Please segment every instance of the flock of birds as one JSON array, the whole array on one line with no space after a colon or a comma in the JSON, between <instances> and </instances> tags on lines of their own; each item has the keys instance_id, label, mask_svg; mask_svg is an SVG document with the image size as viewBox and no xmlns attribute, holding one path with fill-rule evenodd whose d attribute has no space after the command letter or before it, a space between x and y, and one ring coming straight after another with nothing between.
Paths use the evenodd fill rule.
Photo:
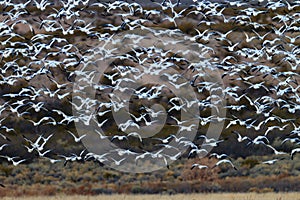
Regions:
<instances>
[{"instance_id":1,"label":"flock of birds","mask_svg":"<svg viewBox=\"0 0 300 200\"><path fill-rule=\"evenodd\" d=\"M166 166L183 155L179 147L188 147L188 159L204 153L218 160L213 167L226 165L238 170L229 155L205 152L207 146L218 148L222 144L233 141L225 137L234 138L235 142L250 148L263 147L274 155L274 159L261 162L270 165L287 158L294 159L300 151L300 126L297 117L300 112L299 80L300 30L300 2L277 1L259 2L255 5L240 1L233 1L225 3L195 0L188 6L181 6L181 1L153 2L153 8L147 8L135 2L118 1L108 2L81 0L59 0L54 2L31 0L19 3L8 0L1 1L0 44L1 67L0 72L1 101L0 110L0 135L2 143L0 147L0 157L16 166L21 163L26 163L29 158L13 155L16 141L21 141L20 147L28 154L54 162L81 162L91 160L101 163L109 162L121 166L126 160L128 155L133 155L136 161L152 158L163 160ZM62 152L50 147L59 137L69 137L76 144L87 138L88 133L78 136L74 130L74 123L82 122L88 127L93 123L109 132L113 121L112 111L117 112L129 103L144 102L135 112L130 113L130 119L118 125L110 135L95 130L100 139L127 145L134 141L135 147L122 147L100 155L83 149L78 152ZM152 33L158 38L165 35L176 38L180 36L190 43L200 44L202 51L196 54L207 61L197 65L184 57L193 50L189 49L179 52L165 51L156 46L139 47L139 41L143 40L145 36L134 33L138 29ZM126 31L134 31L123 35L136 43L137 48L114 57L114 61L96 85L92 80L98 77L97 71L83 70L82 66L94 63L93 56L113 57L115 49L92 45L112 40L114 35ZM180 111L195 106L201 111L196 117L201 127L207 127L210 123L225 122L224 131L230 133L220 139L210 138L201 132L201 128L195 139L190 141L186 136L178 137L175 132L190 132L199 126L180 119ZM187 85L192 87L199 98L193 101L175 96L166 85L153 85L137 88L125 87L138 81L146 73L153 75L160 75L179 91ZM143 126L151 126L161 115L168 115L166 125L176 129L165 133L160 137L143 138L139 130ZM222 118L217 115L209 115L210 110L217 107L216 102L226 99L227 116ZM204 81L208 71L219 71L225 87L221 87L214 82ZM90 85L96 90L96 99L82 97L81 93ZM131 93L133 97L129 100L120 99L113 94L115 90ZM164 104L165 111L156 111L148 102ZM191 168L204 169L210 167L196 162ZM168 68L176 69L178 74L161 72ZM81 77L77 82L85 83L73 88L76 77ZM272 142L276 139L281 139L281 144L275 147ZM81 114L74 116L71 111L72 107ZM182 29L190 24L194 24L185 33ZM147 150L142 148L145 143L153 145ZM168 24L168 29L157 29L161 23L164 27ZM208 95L217 91L222 92L219 96ZM43 131L43 127L51 127L52 132ZM85 112L93 107L97 107L93 113ZM166 149L171 149L173 154L165 153ZM117 159L112 154L116 154L121 158ZM169 40L164 46L171 45ZM108 23L109 19L115 23Z\"/></svg>"}]
</instances>

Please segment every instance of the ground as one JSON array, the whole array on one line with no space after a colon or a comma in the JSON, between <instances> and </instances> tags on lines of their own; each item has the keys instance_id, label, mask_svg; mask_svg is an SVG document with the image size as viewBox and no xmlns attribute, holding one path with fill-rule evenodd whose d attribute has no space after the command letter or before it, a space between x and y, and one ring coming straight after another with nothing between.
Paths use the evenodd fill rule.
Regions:
<instances>
[{"instance_id":1,"label":"ground","mask_svg":"<svg viewBox=\"0 0 300 200\"><path fill-rule=\"evenodd\" d=\"M24 197L20 198L16 197L12 198L13 197L6 197L2 200L11 200L15 199L24 200L128 200L151 200L155 199L162 200L213 200L217 199L228 200L261 200L259 199L268 200L290 200L288 199L295 200L300 200L299 193L266 193L262 194L252 193L221 193L219 194L194 194L182 195L184 194L178 195L120 195L86 196L59 196L37 197Z\"/></svg>"}]
</instances>

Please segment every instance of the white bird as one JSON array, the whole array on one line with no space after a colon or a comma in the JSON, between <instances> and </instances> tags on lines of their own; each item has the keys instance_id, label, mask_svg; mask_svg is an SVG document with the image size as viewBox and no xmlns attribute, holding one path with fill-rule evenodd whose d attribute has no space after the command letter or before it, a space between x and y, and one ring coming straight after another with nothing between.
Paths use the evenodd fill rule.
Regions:
<instances>
[{"instance_id":1,"label":"white bird","mask_svg":"<svg viewBox=\"0 0 300 200\"><path fill-rule=\"evenodd\" d=\"M46 102L42 102L36 103L36 104L32 102L29 102L26 104L30 105L30 108L29 107L26 111L30 110L30 109L34 109L35 112L40 112L42 108L44 111L49 111L44 107L45 103Z\"/></svg>"},{"instance_id":2,"label":"white bird","mask_svg":"<svg viewBox=\"0 0 300 200\"><path fill-rule=\"evenodd\" d=\"M252 30L257 36L260 41L264 41L265 37L271 33L271 31L268 32L261 36L262 35L258 35L260 34L258 33L254 30Z\"/></svg>"},{"instance_id":3,"label":"white bird","mask_svg":"<svg viewBox=\"0 0 300 200\"><path fill-rule=\"evenodd\" d=\"M225 129L226 129L232 126L233 125L239 125L237 124L244 126L242 125L247 125L247 122L251 120L251 119L242 120L240 119L236 119L234 120L230 120L228 124Z\"/></svg>"},{"instance_id":4,"label":"white bird","mask_svg":"<svg viewBox=\"0 0 300 200\"><path fill-rule=\"evenodd\" d=\"M10 110L12 113L16 113L18 117L19 118L20 118L24 115L29 114L31 113L25 111L23 112L19 112L18 109L23 106L25 106L23 103L23 105L19 105L14 108L10 105L9 104Z\"/></svg>"},{"instance_id":5,"label":"white bird","mask_svg":"<svg viewBox=\"0 0 300 200\"><path fill-rule=\"evenodd\" d=\"M166 113L165 112L161 110L157 111L154 110L146 107L144 107L145 111L147 111L147 115L148 113L151 117L155 118L162 114Z\"/></svg>"},{"instance_id":6,"label":"white bird","mask_svg":"<svg viewBox=\"0 0 300 200\"><path fill-rule=\"evenodd\" d=\"M300 35L295 36L297 37L284 36L290 40L290 43L294 43L292 44L296 43L296 39L297 41L300 37Z\"/></svg>"},{"instance_id":7,"label":"white bird","mask_svg":"<svg viewBox=\"0 0 300 200\"><path fill-rule=\"evenodd\" d=\"M195 168L202 169L207 169L208 167L209 166L198 164L193 164L191 168L191 170Z\"/></svg>"},{"instance_id":8,"label":"white bird","mask_svg":"<svg viewBox=\"0 0 300 200\"><path fill-rule=\"evenodd\" d=\"M230 46L222 46L230 52L234 52L236 47L241 43L239 42L236 43Z\"/></svg>"},{"instance_id":9,"label":"white bird","mask_svg":"<svg viewBox=\"0 0 300 200\"><path fill-rule=\"evenodd\" d=\"M283 144L287 142L295 143L299 143L300 141L300 139L298 138L286 138L280 143Z\"/></svg>"},{"instance_id":10,"label":"white bird","mask_svg":"<svg viewBox=\"0 0 300 200\"><path fill-rule=\"evenodd\" d=\"M193 148L198 148L196 144L195 143L191 141L183 140L184 141L180 141L179 144L181 144L186 147L187 146Z\"/></svg>"},{"instance_id":11,"label":"white bird","mask_svg":"<svg viewBox=\"0 0 300 200\"><path fill-rule=\"evenodd\" d=\"M1 152L4 148L5 147L11 145L9 144L2 144L4 145L0 146L0 150Z\"/></svg>"},{"instance_id":12,"label":"white bird","mask_svg":"<svg viewBox=\"0 0 300 200\"><path fill-rule=\"evenodd\" d=\"M22 162L26 161L26 159L24 159L17 161L15 161L13 160L20 157L12 157L5 155L7 156L0 155L0 157L5 158L6 158L8 162L12 162L14 166L16 166Z\"/></svg>"},{"instance_id":13,"label":"white bird","mask_svg":"<svg viewBox=\"0 0 300 200\"><path fill-rule=\"evenodd\" d=\"M121 123L117 126L122 130L120 131L124 131L123 132L127 130L128 127L135 127L139 129L140 129L140 126L132 120L131 119L129 120L124 123Z\"/></svg>"},{"instance_id":14,"label":"white bird","mask_svg":"<svg viewBox=\"0 0 300 200\"><path fill-rule=\"evenodd\" d=\"M52 109L52 111L57 113L57 114L62 116L64 118L60 121L56 123L61 124L63 124L65 121L67 125L68 124L72 122L79 122L79 118L75 116L71 115L68 115L63 112L63 111L55 109Z\"/></svg>"},{"instance_id":15,"label":"white bird","mask_svg":"<svg viewBox=\"0 0 300 200\"><path fill-rule=\"evenodd\" d=\"M115 149L111 151L117 152L119 156L130 155L137 155L137 153L128 149Z\"/></svg>"},{"instance_id":16,"label":"white bird","mask_svg":"<svg viewBox=\"0 0 300 200\"><path fill-rule=\"evenodd\" d=\"M285 124L285 125L281 127L282 126L269 126L264 135L267 136L269 132L275 130L273 129L278 129L279 131L283 131L288 125L289 127L289 124Z\"/></svg>"},{"instance_id":17,"label":"white bird","mask_svg":"<svg viewBox=\"0 0 300 200\"><path fill-rule=\"evenodd\" d=\"M223 159L219 161L212 167L214 168L222 164L230 164L236 171L237 169L230 160L226 159Z\"/></svg>"},{"instance_id":18,"label":"white bird","mask_svg":"<svg viewBox=\"0 0 300 200\"><path fill-rule=\"evenodd\" d=\"M51 164L54 164L58 162L62 162L60 161L62 160L49 158L47 157L43 157L48 160L49 160Z\"/></svg>"},{"instance_id":19,"label":"white bird","mask_svg":"<svg viewBox=\"0 0 300 200\"><path fill-rule=\"evenodd\" d=\"M60 155L58 156L64 158L65 162L64 161L64 166L66 166L69 161L73 162L76 161L76 156L73 155L71 156Z\"/></svg>"},{"instance_id":20,"label":"white bird","mask_svg":"<svg viewBox=\"0 0 300 200\"><path fill-rule=\"evenodd\" d=\"M24 162L28 159L23 159L16 161L12 159L13 160L11 160L14 166L16 166L23 162Z\"/></svg>"},{"instance_id":21,"label":"white bird","mask_svg":"<svg viewBox=\"0 0 300 200\"><path fill-rule=\"evenodd\" d=\"M295 154L300 152L300 148L296 148L292 150L290 154L292 161L293 159L295 155Z\"/></svg>"},{"instance_id":22,"label":"white bird","mask_svg":"<svg viewBox=\"0 0 300 200\"><path fill-rule=\"evenodd\" d=\"M127 136L125 135L116 135L112 137L111 140L112 141L116 139L118 139L119 141L122 140L126 140L124 139L128 140Z\"/></svg>"},{"instance_id":23,"label":"white bird","mask_svg":"<svg viewBox=\"0 0 300 200\"><path fill-rule=\"evenodd\" d=\"M147 114L142 114L138 117L137 117L134 115L130 113L130 117L131 115L132 119L133 117L136 122L141 122Z\"/></svg>"},{"instance_id":24,"label":"white bird","mask_svg":"<svg viewBox=\"0 0 300 200\"><path fill-rule=\"evenodd\" d=\"M252 141L251 140L249 137L245 136L242 137L237 131L233 131L231 132L237 135L237 140L238 142L242 142L246 140Z\"/></svg>"},{"instance_id":25,"label":"white bird","mask_svg":"<svg viewBox=\"0 0 300 200\"><path fill-rule=\"evenodd\" d=\"M215 142L218 140L214 138L209 138L205 135L201 135L197 138L203 138L205 143L210 143Z\"/></svg>"},{"instance_id":26,"label":"white bird","mask_svg":"<svg viewBox=\"0 0 300 200\"><path fill-rule=\"evenodd\" d=\"M119 166L121 163L122 162L126 159L126 157L121 159L122 160L116 160L112 157L109 158L112 160L113 160L115 165Z\"/></svg>"},{"instance_id":27,"label":"white bird","mask_svg":"<svg viewBox=\"0 0 300 200\"><path fill-rule=\"evenodd\" d=\"M174 136L172 135L168 136L168 137L163 139L161 138L152 138L158 140L159 140L163 143L166 144L170 142L172 138L173 140Z\"/></svg>"},{"instance_id":28,"label":"white bird","mask_svg":"<svg viewBox=\"0 0 300 200\"><path fill-rule=\"evenodd\" d=\"M1 133L0 132L0 136L4 139L8 141L12 141L10 139Z\"/></svg>"},{"instance_id":29,"label":"white bird","mask_svg":"<svg viewBox=\"0 0 300 200\"><path fill-rule=\"evenodd\" d=\"M95 128L95 132L99 135L100 139L105 139L109 137L110 136L102 135L101 132L96 129Z\"/></svg>"},{"instance_id":30,"label":"white bird","mask_svg":"<svg viewBox=\"0 0 300 200\"><path fill-rule=\"evenodd\" d=\"M36 8L42 11L46 10L46 7L52 5L54 5L54 3L52 2L47 1L49 0L43 0L40 2L35 1L37 0L33 0L34 2L34 6L35 4Z\"/></svg>"},{"instance_id":31,"label":"white bird","mask_svg":"<svg viewBox=\"0 0 300 200\"><path fill-rule=\"evenodd\" d=\"M4 130L8 133L9 132L16 132L14 128L7 128L9 127L2 125L4 126L0 126L0 129L6 129Z\"/></svg>"},{"instance_id":32,"label":"white bird","mask_svg":"<svg viewBox=\"0 0 300 200\"><path fill-rule=\"evenodd\" d=\"M223 159L228 158L230 157L226 154L222 154L212 153L211 155L210 153L209 159L213 157L216 157L218 159Z\"/></svg>"},{"instance_id":33,"label":"white bird","mask_svg":"<svg viewBox=\"0 0 300 200\"><path fill-rule=\"evenodd\" d=\"M99 121L96 121L97 125L99 128L103 127L103 125L110 119L106 119L104 120L100 123Z\"/></svg>"},{"instance_id":34,"label":"white bird","mask_svg":"<svg viewBox=\"0 0 300 200\"><path fill-rule=\"evenodd\" d=\"M175 83L171 82L168 82L176 88L174 89L178 89L177 90L184 86L189 84L189 82L184 82L180 84Z\"/></svg>"},{"instance_id":35,"label":"white bird","mask_svg":"<svg viewBox=\"0 0 300 200\"><path fill-rule=\"evenodd\" d=\"M148 151L145 152L142 154L136 156L135 158L135 162L136 166L139 159L143 159L147 156L149 155L150 157L150 152L146 152Z\"/></svg>"},{"instance_id":36,"label":"white bird","mask_svg":"<svg viewBox=\"0 0 300 200\"><path fill-rule=\"evenodd\" d=\"M194 154L195 153L197 155L207 155L208 153L209 152L205 149L199 149L197 148L199 147L195 146L191 148L194 148L189 152L188 157L188 159L192 157ZM193 143L192 143L193 145L195 144Z\"/></svg>"},{"instance_id":37,"label":"white bird","mask_svg":"<svg viewBox=\"0 0 300 200\"><path fill-rule=\"evenodd\" d=\"M179 152L178 153L172 156L171 155L163 154L171 160L174 161L178 159L180 157L178 156L182 156L180 155L183 153Z\"/></svg>"},{"instance_id":38,"label":"white bird","mask_svg":"<svg viewBox=\"0 0 300 200\"><path fill-rule=\"evenodd\" d=\"M81 141L85 136L86 138L86 134L79 136L80 137L75 136L75 134L68 130L67 132L71 135L73 136L71 137L73 137L75 142L77 143Z\"/></svg>"},{"instance_id":39,"label":"white bird","mask_svg":"<svg viewBox=\"0 0 300 200\"><path fill-rule=\"evenodd\" d=\"M175 120L177 124L177 125L181 125L187 122L188 122L188 120L182 121L178 120L176 117L172 116L170 117Z\"/></svg>"},{"instance_id":40,"label":"white bird","mask_svg":"<svg viewBox=\"0 0 300 200\"><path fill-rule=\"evenodd\" d=\"M92 158L93 159L98 160L96 161L102 162L107 161L107 160L106 156L110 154L111 153L105 153L100 155L98 154L93 153L89 152L91 153L87 153L84 158L84 160L88 160Z\"/></svg>"},{"instance_id":41,"label":"white bird","mask_svg":"<svg viewBox=\"0 0 300 200\"><path fill-rule=\"evenodd\" d=\"M42 152L38 150L37 149L39 156L40 157L45 157L46 154L52 151L53 150L49 149L47 150L43 152Z\"/></svg>"},{"instance_id":42,"label":"white bird","mask_svg":"<svg viewBox=\"0 0 300 200\"><path fill-rule=\"evenodd\" d=\"M273 160L269 160L262 162L262 164L266 164L271 165L275 164L276 162L280 160L280 159L271 159ZM283 159L281 159L281 160L282 160Z\"/></svg>"},{"instance_id":43,"label":"white bird","mask_svg":"<svg viewBox=\"0 0 300 200\"><path fill-rule=\"evenodd\" d=\"M58 89L62 89L66 88L67 84L68 85L72 83L66 83L60 84L54 79L50 77L49 76L49 80L54 83L55 83L55 84Z\"/></svg>"},{"instance_id":44,"label":"white bird","mask_svg":"<svg viewBox=\"0 0 300 200\"><path fill-rule=\"evenodd\" d=\"M155 146L160 146L166 149L171 149L180 150L178 148L168 144L155 144Z\"/></svg>"},{"instance_id":45,"label":"white bird","mask_svg":"<svg viewBox=\"0 0 300 200\"><path fill-rule=\"evenodd\" d=\"M257 136L257 137L250 141L247 145L247 146L251 144L256 144L254 145L262 144L266 145L266 141L268 143L270 143L268 138L265 136Z\"/></svg>"},{"instance_id":46,"label":"white bird","mask_svg":"<svg viewBox=\"0 0 300 200\"><path fill-rule=\"evenodd\" d=\"M221 41L231 41L227 39L227 36L233 32L235 30L233 29L230 30L224 34L220 32L216 32L216 34L217 34L221 37L216 38L216 40Z\"/></svg>"},{"instance_id":47,"label":"white bird","mask_svg":"<svg viewBox=\"0 0 300 200\"><path fill-rule=\"evenodd\" d=\"M272 146L268 144L266 146L273 150L274 154L277 155L281 155L288 154L286 152L278 151Z\"/></svg>"},{"instance_id":48,"label":"white bird","mask_svg":"<svg viewBox=\"0 0 300 200\"><path fill-rule=\"evenodd\" d=\"M207 142L209 143L205 142L201 145L203 146L206 146L217 147L219 144L220 143L224 141L225 140L217 140L219 141Z\"/></svg>"},{"instance_id":49,"label":"white bird","mask_svg":"<svg viewBox=\"0 0 300 200\"><path fill-rule=\"evenodd\" d=\"M256 36L249 37L249 35L245 32L244 31L245 38L246 36L246 41L247 43L251 43L252 41L253 40L259 38Z\"/></svg>"},{"instance_id":50,"label":"white bird","mask_svg":"<svg viewBox=\"0 0 300 200\"><path fill-rule=\"evenodd\" d=\"M36 148L37 147L33 147L31 148L25 145L22 145L27 149L28 153L32 153Z\"/></svg>"},{"instance_id":51,"label":"white bird","mask_svg":"<svg viewBox=\"0 0 300 200\"><path fill-rule=\"evenodd\" d=\"M178 125L177 125L179 128L178 132L179 131L180 132L185 131L189 131L189 132L193 130L195 128L192 128L196 126L196 124L192 124L188 126Z\"/></svg>"},{"instance_id":52,"label":"white bird","mask_svg":"<svg viewBox=\"0 0 300 200\"><path fill-rule=\"evenodd\" d=\"M127 136L127 137L132 136L137 138L141 141L139 142L143 142L142 138L140 134L136 132L130 132Z\"/></svg>"},{"instance_id":53,"label":"white bird","mask_svg":"<svg viewBox=\"0 0 300 200\"><path fill-rule=\"evenodd\" d=\"M18 157L11 157L6 155L4 156L5 155L0 155L0 157L8 159L6 160L10 162L14 159L16 158L20 158Z\"/></svg>"},{"instance_id":54,"label":"white bird","mask_svg":"<svg viewBox=\"0 0 300 200\"><path fill-rule=\"evenodd\" d=\"M111 112L111 110L107 110L102 112L97 112L97 115L101 117L105 115L107 113Z\"/></svg>"},{"instance_id":55,"label":"white bird","mask_svg":"<svg viewBox=\"0 0 300 200\"><path fill-rule=\"evenodd\" d=\"M170 74L165 72L165 73L162 74L162 75L167 77L169 81L174 82L176 82L178 78L182 77L182 75L174 73L175 74Z\"/></svg>"},{"instance_id":56,"label":"white bird","mask_svg":"<svg viewBox=\"0 0 300 200\"><path fill-rule=\"evenodd\" d=\"M295 1L295 5L291 6L289 2L286 0L285 2L289 11L292 11L294 8L299 7L299 3L298 5Z\"/></svg>"},{"instance_id":57,"label":"white bird","mask_svg":"<svg viewBox=\"0 0 300 200\"><path fill-rule=\"evenodd\" d=\"M39 136L34 142L25 137L25 135L22 135L25 140L26 141L30 143L28 144L30 144L32 148L28 147L29 146L24 145L27 149L29 153L33 151L35 148L37 151L41 151L43 150L45 145L48 141L53 135L54 134L50 134L47 138L43 137L43 135L39 135ZM41 140L43 140L42 142L41 144Z\"/></svg>"},{"instance_id":58,"label":"white bird","mask_svg":"<svg viewBox=\"0 0 300 200\"><path fill-rule=\"evenodd\" d=\"M42 122L47 121L49 121L45 123L50 124L56 125L56 120L55 119L51 117L46 116L42 118L37 122L36 122L32 120L28 119L28 121L33 122L31 123L35 126L37 126L41 125Z\"/></svg>"},{"instance_id":59,"label":"white bird","mask_svg":"<svg viewBox=\"0 0 300 200\"><path fill-rule=\"evenodd\" d=\"M151 118L149 122L145 117L142 118L144 119L143 122L146 126L152 126L150 125L154 124L158 122L159 124L159 120L152 120Z\"/></svg>"}]
</instances>

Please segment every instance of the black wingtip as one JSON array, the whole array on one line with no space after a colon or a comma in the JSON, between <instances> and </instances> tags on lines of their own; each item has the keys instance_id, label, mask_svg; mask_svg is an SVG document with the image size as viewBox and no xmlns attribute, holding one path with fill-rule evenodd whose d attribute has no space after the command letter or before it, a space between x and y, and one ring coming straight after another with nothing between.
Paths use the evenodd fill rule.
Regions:
<instances>
[{"instance_id":1,"label":"black wingtip","mask_svg":"<svg viewBox=\"0 0 300 200\"><path fill-rule=\"evenodd\" d=\"M64 163L64 167L67 165L68 161L65 161Z\"/></svg>"}]
</instances>

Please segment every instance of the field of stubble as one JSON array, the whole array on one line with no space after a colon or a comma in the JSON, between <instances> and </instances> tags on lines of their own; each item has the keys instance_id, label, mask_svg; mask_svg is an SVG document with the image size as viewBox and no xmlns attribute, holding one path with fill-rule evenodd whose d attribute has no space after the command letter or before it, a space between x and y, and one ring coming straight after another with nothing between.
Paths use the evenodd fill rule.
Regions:
<instances>
[{"instance_id":1,"label":"field of stubble","mask_svg":"<svg viewBox=\"0 0 300 200\"><path fill-rule=\"evenodd\" d=\"M151 200L155 199L164 200L214 200L220 199L225 200L262 200L260 199L267 200L288 200L286 199L299 200L300 198L299 193L266 193L262 194L252 193L222 193L218 194L205 194L173 195L112 195L90 196L61 196L39 197L6 197L2 200L11 200L15 199L26 200L105 200Z\"/></svg>"}]
</instances>

